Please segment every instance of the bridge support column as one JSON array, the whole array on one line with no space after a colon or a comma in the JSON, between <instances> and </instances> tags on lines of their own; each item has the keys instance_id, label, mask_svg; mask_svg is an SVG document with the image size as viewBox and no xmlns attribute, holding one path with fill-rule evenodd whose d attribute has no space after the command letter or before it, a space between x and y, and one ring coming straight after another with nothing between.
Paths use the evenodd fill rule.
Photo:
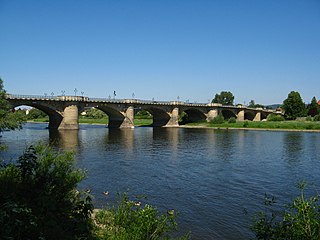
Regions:
<instances>
[{"instance_id":1,"label":"bridge support column","mask_svg":"<svg viewBox=\"0 0 320 240\"><path fill-rule=\"evenodd\" d=\"M166 125L164 126L167 127L175 127L179 126L179 122L178 124L179 118L179 110L178 108L174 108L171 112L168 112L168 113L170 117L170 118Z\"/></svg>"},{"instance_id":2,"label":"bridge support column","mask_svg":"<svg viewBox=\"0 0 320 240\"><path fill-rule=\"evenodd\" d=\"M245 114L244 110L240 110L238 113L237 117L237 121L244 121Z\"/></svg>"},{"instance_id":3,"label":"bridge support column","mask_svg":"<svg viewBox=\"0 0 320 240\"><path fill-rule=\"evenodd\" d=\"M127 108L125 112L122 112L123 116L124 114L124 119L120 126L120 128L134 128L134 108L131 106Z\"/></svg>"},{"instance_id":4,"label":"bridge support column","mask_svg":"<svg viewBox=\"0 0 320 240\"><path fill-rule=\"evenodd\" d=\"M261 121L261 112L257 112L253 120L254 121Z\"/></svg>"},{"instance_id":5,"label":"bridge support column","mask_svg":"<svg viewBox=\"0 0 320 240\"><path fill-rule=\"evenodd\" d=\"M65 107L65 108L63 112L63 118L61 123L58 129L66 129L70 130L79 129L79 121L78 119L79 115L78 106L76 105L72 105Z\"/></svg>"},{"instance_id":6,"label":"bridge support column","mask_svg":"<svg viewBox=\"0 0 320 240\"><path fill-rule=\"evenodd\" d=\"M214 118L218 116L218 110L216 109L212 109L214 110L210 110L206 115L207 116L206 120L207 122L211 122Z\"/></svg>"}]
</instances>

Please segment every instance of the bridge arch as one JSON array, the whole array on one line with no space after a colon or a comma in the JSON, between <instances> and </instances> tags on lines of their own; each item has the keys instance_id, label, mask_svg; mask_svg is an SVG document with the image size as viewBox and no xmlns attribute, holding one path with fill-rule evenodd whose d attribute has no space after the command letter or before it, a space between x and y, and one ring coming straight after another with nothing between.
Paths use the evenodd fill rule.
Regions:
<instances>
[{"instance_id":1,"label":"bridge arch","mask_svg":"<svg viewBox=\"0 0 320 240\"><path fill-rule=\"evenodd\" d=\"M40 110L49 116L49 121L48 128L51 129L58 129L63 119L63 116L57 111L53 108L49 106L43 104L39 104L30 102L24 102L26 103L21 102L17 103L11 103L11 106L14 108L21 106L27 106L35 108Z\"/></svg>"},{"instance_id":2,"label":"bridge arch","mask_svg":"<svg viewBox=\"0 0 320 240\"><path fill-rule=\"evenodd\" d=\"M244 114L244 120L246 120L253 121L255 117L256 113L252 111L245 111Z\"/></svg>"},{"instance_id":3,"label":"bridge arch","mask_svg":"<svg viewBox=\"0 0 320 240\"><path fill-rule=\"evenodd\" d=\"M151 113L153 117L153 126L158 127L166 126L166 125L170 120L170 116L167 111L166 111L163 109L151 106L141 108Z\"/></svg>"},{"instance_id":4,"label":"bridge arch","mask_svg":"<svg viewBox=\"0 0 320 240\"><path fill-rule=\"evenodd\" d=\"M237 116L235 112L231 110L227 109L223 109L219 112L222 114L225 120L226 119L230 119L232 117L237 118Z\"/></svg>"},{"instance_id":5,"label":"bridge arch","mask_svg":"<svg viewBox=\"0 0 320 240\"><path fill-rule=\"evenodd\" d=\"M125 120L125 116L118 110L114 108L107 106L97 106L94 108L96 108L102 111L107 114L109 118L108 127L111 128L117 128L121 127L121 126Z\"/></svg>"},{"instance_id":6,"label":"bridge arch","mask_svg":"<svg viewBox=\"0 0 320 240\"><path fill-rule=\"evenodd\" d=\"M182 111L181 116L183 112L187 115L184 115L182 118L182 124L196 122L204 121L208 118L207 117L201 110L194 108L188 108Z\"/></svg>"}]
</instances>

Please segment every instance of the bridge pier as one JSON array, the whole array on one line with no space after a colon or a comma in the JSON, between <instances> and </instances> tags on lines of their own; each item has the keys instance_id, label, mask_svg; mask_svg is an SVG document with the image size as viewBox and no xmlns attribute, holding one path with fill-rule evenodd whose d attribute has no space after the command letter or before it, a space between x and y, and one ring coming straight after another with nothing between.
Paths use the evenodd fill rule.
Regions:
<instances>
[{"instance_id":1,"label":"bridge pier","mask_svg":"<svg viewBox=\"0 0 320 240\"><path fill-rule=\"evenodd\" d=\"M240 110L237 115L237 121L244 121L245 117L245 111L244 110Z\"/></svg>"},{"instance_id":2,"label":"bridge pier","mask_svg":"<svg viewBox=\"0 0 320 240\"><path fill-rule=\"evenodd\" d=\"M109 115L109 122L108 127L111 128L134 128L134 107L131 106L126 109L122 111L119 111L120 114Z\"/></svg>"},{"instance_id":3,"label":"bridge pier","mask_svg":"<svg viewBox=\"0 0 320 240\"><path fill-rule=\"evenodd\" d=\"M261 112L257 112L253 120L254 121L261 121Z\"/></svg>"},{"instance_id":4,"label":"bridge pier","mask_svg":"<svg viewBox=\"0 0 320 240\"><path fill-rule=\"evenodd\" d=\"M170 112L168 112L168 114L170 117L169 121L166 123L165 127L175 127L179 126L179 108L175 108Z\"/></svg>"},{"instance_id":5,"label":"bridge pier","mask_svg":"<svg viewBox=\"0 0 320 240\"><path fill-rule=\"evenodd\" d=\"M209 111L206 115L207 116L206 120L207 122L211 122L214 118L218 116L218 111L217 109L213 109Z\"/></svg>"},{"instance_id":6,"label":"bridge pier","mask_svg":"<svg viewBox=\"0 0 320 240\"><path fill-rule=\"evenodd\" d=\"M78 106L76 105L72 105L65 107L63 111L63 118L58 129L66 129L75 130L79 129L79 122L78 117L79 119L79 113Z\"/></svg>"}]
</instances>

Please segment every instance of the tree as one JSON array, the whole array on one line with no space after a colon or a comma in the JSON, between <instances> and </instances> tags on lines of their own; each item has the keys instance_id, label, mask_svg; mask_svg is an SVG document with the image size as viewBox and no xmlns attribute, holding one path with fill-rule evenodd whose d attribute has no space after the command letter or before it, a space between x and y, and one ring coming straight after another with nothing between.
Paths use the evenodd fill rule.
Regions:
<instances>
[{"instance_id":1,"label":"tree","mask_svg":"<svg viewBox=\"0 0 320 240\"><path fill-rule=\"evenodd\" d=\"M313 97L310 104L309 104L307 108L308 114L308 115L313 117L319 113L320 109L319 104L318 106L317 101L315 97Z\"/></svg>"},{"instance_id":2,"label":"tree","mask_svg":"<svg viewBox=\"0 0 320 240\"><path fill-rule=\"evenodd\" d=\"M231 92L227 91L221 91L220 94L216 94L213 100L212 99L212 103L219 103L223 105L233 105L234 100L234 96Z\"/></svg>"},{"instance_id":3,"label":"tree","mask_svg":"<svg viewBox=\"0 0 320 240\"><path fill-rule=\"evenodd\" d=\"M291 91L288 95L287 99L284 100L283 104L283 108L285 111L285 118L291 120L293 120L297 118L298 117L302 117L306 115L306 109L305 104L302 100L301 96L300 96L299 92L293 91Z\"/></svg>"},{"instance_id":4,"label":"tree","mask_svg":"<svg viewBox=\"0 0 320 240\"><path fill-rule=\"evenodd\" d=\"M260 104L256 104L254 100L251 100L249 103L248 107L253 108L264 108L264 106Z\"/></svg>"},{"instance_id":5,"label":"tree","mask_svg":"<svg viewBox=\"0 0 320 240\"><path fill-rule=\"evenodd\" d=\"M85 174L82 170L74 168L74 158L71 152L63 153L55 152L47 146L40 146L34 147L30 146L16 163L0 164L0 239L87 239L90 234L92 225L91 218L93 207L90 196L83 192L79 192L76 188L79 182L85 178Z\"/></svg>"},{"instance_id":6,"label":"tree","mask_svg":"<svg viewBox=\"0 0 320 240\"><path fill-rule=\"evenodd\" d=\"M0 79L0 132L7 130L12 130L21 127L22 119L19 118L18 115L14 115L12 111L11 112L11 108L6 99L6 93L4 89L3 88L3 82L1 78Z\"/></svg>"}]
</instances>

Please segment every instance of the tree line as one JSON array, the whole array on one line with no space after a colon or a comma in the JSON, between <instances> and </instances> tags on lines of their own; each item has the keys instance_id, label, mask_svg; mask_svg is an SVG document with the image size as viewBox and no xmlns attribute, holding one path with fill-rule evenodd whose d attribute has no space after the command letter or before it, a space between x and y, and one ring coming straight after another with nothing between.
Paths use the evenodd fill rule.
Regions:
<instances>
[{"instance_id":1,"label":"tree line","mask_svg":"<svg viewBox=\"0 0 320 240\"><path fill-rule=\"evenodd\" d=\"M310 104L305 104L302 99L299 92L295 91L291 91L280 107L283 110L285 118L288 120L294 120L300 117L306 117L308 116L313 117L320 118L320 106L317 101L316 97L313 97ZM215 96L212 100L212 103L218 103L224 105L230 105L230 106L234 105L234 95L229 91L222 91L219 93L215 94ZM248 107L257 108L268 108L260 104L256 104L254 100L250 100Z\"/></svg>"}]
</instances>

